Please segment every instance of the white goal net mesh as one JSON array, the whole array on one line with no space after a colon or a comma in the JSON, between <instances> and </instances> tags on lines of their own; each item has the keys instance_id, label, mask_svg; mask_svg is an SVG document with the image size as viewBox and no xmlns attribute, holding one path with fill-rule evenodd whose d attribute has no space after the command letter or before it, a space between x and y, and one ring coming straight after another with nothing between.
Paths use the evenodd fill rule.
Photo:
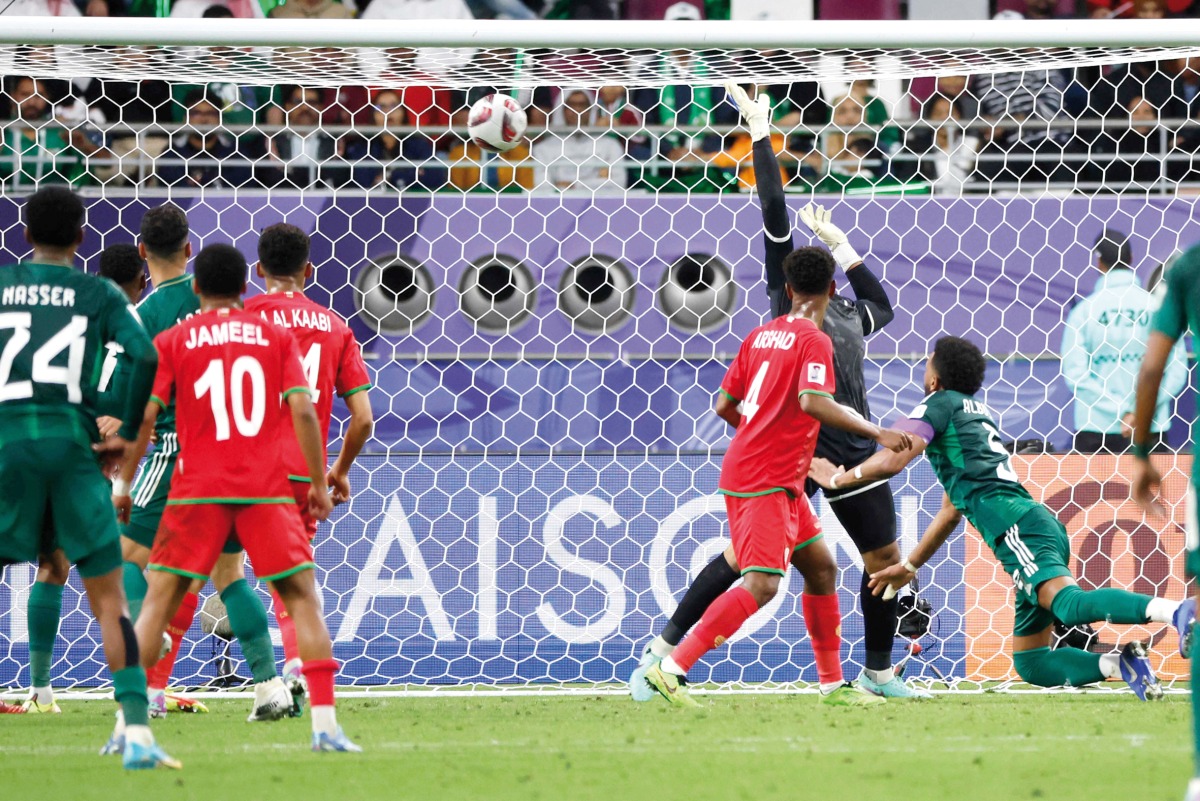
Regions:
<instances>
[{"instance_id":1,"label":"white goal net mesh","mask_svg":"<svg viewBox=\"0 0 1200 801\"><path fill-rule=\"evenodd\" d=\"M27 257L19 211L22 197L45 183L70 183L87 196L90 222L80 258L91 271L103 246L134 241L144 211L169 199L186 209L195 246L228 241L255 258L257 231L284 220L311 233L316 279L310 295L350 320L374 375L375 436L351 476L356 496L321 527L315 551L342 682L366 685L529 685L623 681L696 572L728 542L716 480L728 435L709 407L740 339L767 316L760 207L754 194L749 139L720 86L726 78L755 84L772 98L774 138L793 215L811 199L826 204L890 295L896 319L868 339L866 376L873 418L890 422L919 402L924 354L944 332L973 338L991 359L983 396L1007 437L1034 455L1016 455L1015 469L1072 533L1075 572L1084 587L1119 586L1174 598L1184 596L1182 503L1168 524L1144 519L1130 502L1120 459L1071 453L1090 355L1064 343L1068 311L1097 284L1095 246L1103 232L1128 243L1129 282L1152 283L1200 233L1195 217L1200 49L1148 43L1035 46L781 49L706 45L480 46L474 37L429 47L393 28L395 45L179 42L180 28L146 24L123 40L109 28L91 46L52 34L0 46L0 261ZM959 531L920 578L934 617L907 675L959 685L1011 679L1012 585L973 531ZM692 678L764 687L816 680L794 576L733 643L698 665ZM73 577L53 666L56 685L94 686L107 681L97 631ZM28 685L26 603L34 568L14 565L0 584L0 687ZM465 139L466 108L493 92L508 93L528 111L527 142L497 157ZM819 496L814 499L839 565L848 675L863 661L859 552ZM189 635L172 684L194 687L247 671L202 612ZM902 552L912 549L942 494L924 461L893 480ZM1161 431L1179 454L1163 454L1168 500L1181 500L1191 462L1186 427L1196 401L1178 373ZM1187 676L1167 627L1097 627L1097 649L1136 636L1150 640L1164 678ZM796 217L796 243L810 240Z\"/></svg>"}]
</instances>

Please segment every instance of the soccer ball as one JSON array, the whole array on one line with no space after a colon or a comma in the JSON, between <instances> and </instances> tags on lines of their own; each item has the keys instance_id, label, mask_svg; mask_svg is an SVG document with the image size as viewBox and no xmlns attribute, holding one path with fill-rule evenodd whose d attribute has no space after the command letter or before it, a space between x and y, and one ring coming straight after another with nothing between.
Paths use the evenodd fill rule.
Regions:
<instances>
[{"instance_id":1,"label":"soccer ball","mask_svg":"<svg viewBox=\"0 0 1200 801\"><path fill-rule=\"evenodd\" d=\"M468 131L472 142L485 150L496 152L504 152L513 149L520 143L527 126L527 117L525 112L510 96L499 94L492 94L478 100L470 110L468 120Z\"/></svg>"}]
</instances>

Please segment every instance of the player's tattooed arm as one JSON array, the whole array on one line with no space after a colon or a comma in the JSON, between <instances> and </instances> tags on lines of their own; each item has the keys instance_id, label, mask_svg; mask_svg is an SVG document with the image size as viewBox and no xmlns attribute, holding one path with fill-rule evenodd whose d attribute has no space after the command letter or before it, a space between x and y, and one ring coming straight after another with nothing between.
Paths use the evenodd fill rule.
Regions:
<instances>
[{"instance_id":1,"label":"player's tattooed arm","mask_svg":"<svg viewBox=\"0 0 1200 801\"><path fill-rule=\"evenodd\" d=\"M803 392L800 397L801 406L804 412L817 420L823 425L829 425L872 440L890 451L905 452L913 447L913 437L909 432L896 429L886 429L872 423L850 409L839 404L827 395L813 392Z\"/></svg>"},{"instance_id":2,"label":"player's tattooed arm","mask_svg":"<svg viewBox=\"0 0 1200 801\"><path fill-rule=\"evenodd\" d=\"M921 433L905 430L903 420L896 428L909 434L910 444L905 449L897 451L883 450L877 452L857 467L848 470L844 467L835 465L824 459L814 459L810 466L809 477L824 488L840 491L891 478L899 473L912 461L921 455L928 445L928 441Z\"/></svg>"},{"instance_id":3,"label":"player's tattooed arm","mask_svg":"<svg viewBox=\"0 0 1200 801\"><path fill-rule=\"evenodd\" d=\"M338 456L326 477L334 505L346 502L350 499L351 491L348 476L350 467L371 436L374 422L373 413L367 389L350 395L345 398L350 415L350 419L343 440L343 444Z\"/></svg>"},{"instance_id":4,"label":"player's tattooed arm","mask_svg":"<svg viewBox=\"0 0 1200 801\"><path fill-rule=\"evenodd\" d=\"M941 508L927 528L916 548L901 562L871 574L869 585L874 595L884 594L889 587L894 592L910 582L916 575L915 570L929 562L961 522L962 514L952 503L948 495L944 494Z\"/></svg>"}]
</instances>

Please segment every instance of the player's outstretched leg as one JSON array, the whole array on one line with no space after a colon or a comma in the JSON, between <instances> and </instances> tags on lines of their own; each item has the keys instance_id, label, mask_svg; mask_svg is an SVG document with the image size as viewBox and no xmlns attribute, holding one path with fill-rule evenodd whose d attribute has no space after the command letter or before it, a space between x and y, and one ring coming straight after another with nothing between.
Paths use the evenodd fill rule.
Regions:
<instances>
[{"instance_id":1,"label":"player's outstretched leg","mask_svg":"<svg viewBox=\"0 0 1200 801\"><path fill-rule=\"evenodd\" d=\"M276 669L274 648L270 639L266 610L258 596L245 579L243 552L222 554L213 572L213 580L225 605L231 627L251 671L255 693L254 705L248 721L278 720L289 715L292 708L292 696L279 677Z\"/></svg>"},{"instance_id":2,"label":"player's outstretched leg","mask_svg":"<svg viewBox=\"0 0 1200 801\"><path fill-rule=\"evenodd\" d=\"M771 601L777 593L781 576L777 573L752 570L746 574L742 585L729 589L713 602L693 631L685 637L673 653L665 657L647 672L646 681L671 705L693 707L699 705L687 690L686 674L701 656L726 642L759 609Z\"/></svg>"},{"instance_id":3,"label":"player's outstretched leg","mask_svg":"<svg viewBox=\"0 0 1200 801\"><path fill-rule=\"evenodd\" d=\"M174 665L182 649L183 639L193 623L199 603L198 593L205 582L193 581L188 591L183 596L167 625L164 635L161 639L162 644L157 661L147 671L151 718L163 718L172 707L177 711L207 711L207 707L197 710L188 699L183 701L177 697L169 697L166 691ZM147 642L144 647L151 648L152 644Z\"/></svg>"},{"instance_id":4,"label":"player's outstretched leg","mask_svg":"<svg viewBox=\"0 0 1200 801\"><path fill-rule=\"evenodd\" d=\"M647 673L665 657L670 655L683 637L701 618L710 605L733 585L739 577L732 547L713 559L697 576L687 590L684 597L659 636L654 638L644 649L637 666L630 677L628 685L632 699L639 702L651 701L659 692L646 681Z\"/></svg>"},{"instance_id":5,"label":"player's outstretched leg","mask_svg":"<svg viewBox=\"0 0 1200 801\"><path fill-rule=\"evenodd\" d=\"M271 584L282 600L295 625L299 649L310 696L312 724L312 751L361 752L361 748L347 738L336 720L334 684L338 666L332 655L332 643L323 619L313 571L310 566L292 574L274 579Z\"/></svg>"},{"instance_id":6,"label":"player's outstretched leg","mask_svg":"<svg viewBox=\"0 0 1200 801\"><path fill-rule=\"evenodd\" d=\"M158 767L181 769L181 763L167 755L156 743L150 729L145 669L140 662L140 653L133 625L128 616L122 589L122 571L119 566L99 575L89 575L88 562L80 562L79 567L92 611L100 626L105 655L113 676L114 696L120 706L121 733L114 732L114 740L119 739L124 767L130 770L152 769Z\"/></svg>"},{"instance_id":7,"label":"player's outstretched leg","mask_svg":"<svg viewBox=\"0 0 1200 801\"><path fill-rule=\"evenodd\" d=\"M23 705L25 711L31 713L62 713L53 696L50 674L54 644L57 639L61 617L63 591L69 572L69 563L60 549L40 559L36 581L30 591L27 606L27 611L30 659L31 693Z\"/></svg>"}]
</instances>

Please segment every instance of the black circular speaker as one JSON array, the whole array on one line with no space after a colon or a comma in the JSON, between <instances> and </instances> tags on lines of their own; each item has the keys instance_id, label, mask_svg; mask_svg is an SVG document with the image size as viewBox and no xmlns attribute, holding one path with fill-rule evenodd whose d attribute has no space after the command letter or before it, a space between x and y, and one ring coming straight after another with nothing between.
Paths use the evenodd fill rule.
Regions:
<instances>
[{"instance_id":1,"label":"black circular speaker","mask_svg":"<svg viewBox=\"0 0 1200 801\"><path fill-rule=\"evenodd\" d=\"M532 275L522 263L508 256L498 255L478 260L467 269L459 284L460 309L482 331L494 334L509 333L528 318L535 305L535 285Z\"/></svg>"},{"instance_id":2,"label":"black circular speaker","mask_svg":"<svg viewBox=\"0 0 1200 801\"><path fill-rule=\"evenodd\" d=\"M733 312L737 294L730 268L714 255L686 254L671 265L664 274L657 293L659 305L673 328L683 333L694 334L708 331L728 321Z\"/></svg>"},{"instance_id":3,"label":"black circular speaker","mask_svg":"<svg viewBox=\"0 0 1200 801\"><path fill-rule=\"evenodd\" d=\"M361 268L355 280L358 317L377 333L385 335L408 334L431 313L433 302L433 281L424 266L404 255L390 255L371 262Z\"/></svg>"},{"instance_id":4,"label":"black circular speaker","mask_svg":"<svg viewBox=\"0 0 1200 801\"><path fill-rule=\"evenodd\" d=\"M560 310L571 319L575 327L589 333L607 333L625 322L630 316L635 297L635 286L629 270L619 261L603 256L589 256L574 262L564 274L559 286L558 301Z\"/></svg>"}]
</instances>

